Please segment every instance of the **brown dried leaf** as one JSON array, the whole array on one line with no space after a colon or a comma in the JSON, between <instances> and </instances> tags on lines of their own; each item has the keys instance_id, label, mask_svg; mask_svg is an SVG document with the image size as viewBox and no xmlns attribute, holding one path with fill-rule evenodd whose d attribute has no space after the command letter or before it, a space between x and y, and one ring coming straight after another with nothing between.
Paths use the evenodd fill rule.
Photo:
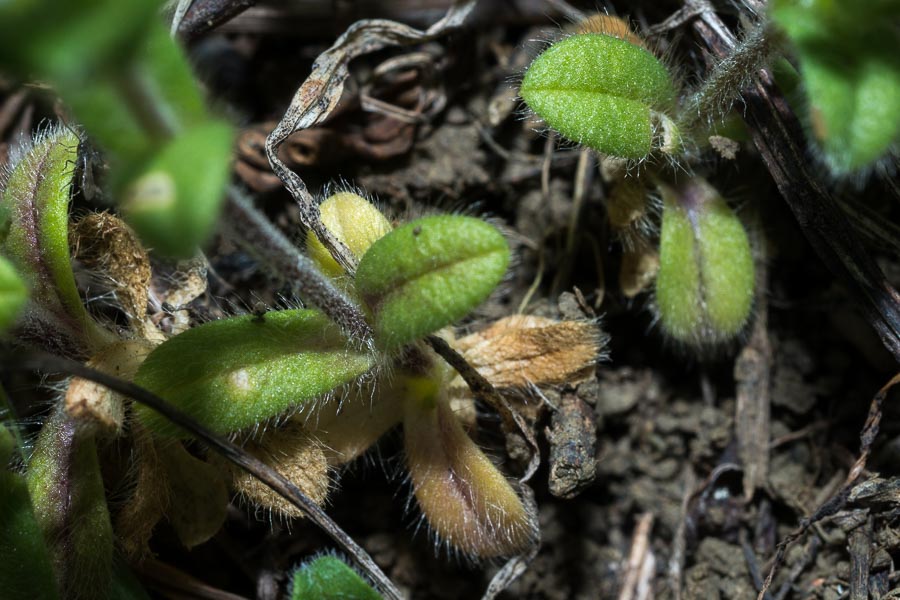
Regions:
<instances>
[{"instance_id":1,"label":"brown dried leaf","mask_svg":"<svg viewBox=\"0 0 900 600\"><path fill-rule=\"evenodd\" d=\"M125 397L100 384L84 379L76 377L70 381L64 400L65 411L82 425L90 426L94 433L118 434L122 428L124 417ZM129 380L133 379L140 365L152 349L152 345L142 340L126 340L111 344L90 359L86 365L109 374Z\"/></svg>"},{"instance_id":2,"label":"brown dried leaf","mask_svg":"<svg viewBox=\"0 0 900 600\"><path fill-rule=\"evenodd\" d=\"M145 325L144 320L147 313L147 304L151 273L149 257L133 230L124 221L109 213L90 213L72 225L70 235L74 250L73 254L91 269L104 273L113 283L116 296L126 314L133 329L142 332Z\"/></svg>"},{"instance_id":3,"label":"brown dried leaf","mask_svg":"<svg viewBox=\"0 0 900 600\"><path fill-rule=\"evenodd\" d=\"M625 297L631 299L648 289L652 284L659 269L659 257L656 251L649 247L642 244L636 248L630 250L626 248L622 255L619 278L620 290Z\"/></svg>"},{"instance_id":4,"label":"brown dried leaf","mask_svg":"<svg viewBox=\"0 0 900 600\"><path fill-rule=\"evenodd\" d=\"M559 321L542 317L523 315L514 315L500 320L484 330L456 340L453 344L464 356L468 362L495 386L507 388L526 388L531 385L573 384L593 377L595 364L604 344L603 334L596 323L589 321Z\"/></svg>"},{"instance_id":5,"label":"brown dried leaf","mask_svg":"<svg viewBox=\"0 0 900 600\"><path fill-rule=\"evenodd\" d=\"M274 431L267 432L261 441L251 441L244 446L246 451L286 477L314 502L321 505L326 501L330 486L329 466L324 445L304 429L301 422L296 419L288 422L286 426ZM245 498L254 504L274 511L283 517L301 518L305 516L299 509L254 476L229 464L232 475L232 486Z\"/></svg>"},{"instance_id":6,"label":"brown dried leaf","mask_svg":"<svg viewBox=\"0 0 900 600\"><path fill-rule=\"evenodd\" d=\"M170 493L168 478L159 456L154 438L136 421L132 426L134 447L133 453L137 475L132 494L116 518L115 529L126 557L139 561L150 555L149 542L154 528L164 515L169 505Z\"/></svg>"}]
</instances>

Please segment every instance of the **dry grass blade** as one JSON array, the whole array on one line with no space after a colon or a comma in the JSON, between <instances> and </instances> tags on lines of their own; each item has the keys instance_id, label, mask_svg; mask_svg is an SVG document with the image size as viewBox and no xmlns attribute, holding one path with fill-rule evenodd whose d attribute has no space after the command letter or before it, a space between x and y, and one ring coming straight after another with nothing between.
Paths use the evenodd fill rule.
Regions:
<instances>
[{"instance_id":1,"label":"dry grass blade","mask_svg":"<svg viewBox=\"0 0 900 600\"><path fill-rule=\"evenodd\" d=\"M392 21L375 19L358 21L349 27L330 48L321 54L313 64L312 72L296 92L284 116L266 140L265 150L273 170L300 206L300 216L305 226L312 230L337 261L350 273L355 272L356 260L347 247L327 230L319 218L318 205L299 176L280 160L277 154L278 149L292 133L322 123L336 107L343 93L344 83L349 75L348 64L355 58L391 46L427 42L462 24L476 4L476 0L458 0L441 20L423 31Z\"/></svg>"},{"instance_id":2,"label":"dry grass blade","mask_svg":"<svg viewBox=\"0 0 900 600\"><path fill-rule=\"evenodd\" d=\"M400 592L366 552L321 509L292 483L279 473L232 442L211 432L200 424L153 393L130 382L88 367L78 362L42 353L26 353L20 352L14 355L6 354L0 361L0 372L25 371L37 371L45 373L62 373L96 382L151 408L164 416L177 425L189 431L226 459L256 477L296 507L327 534L355 561L360 568L381 590L387 598L399 600L403 597Z\"/></svg>"}]
</instances>

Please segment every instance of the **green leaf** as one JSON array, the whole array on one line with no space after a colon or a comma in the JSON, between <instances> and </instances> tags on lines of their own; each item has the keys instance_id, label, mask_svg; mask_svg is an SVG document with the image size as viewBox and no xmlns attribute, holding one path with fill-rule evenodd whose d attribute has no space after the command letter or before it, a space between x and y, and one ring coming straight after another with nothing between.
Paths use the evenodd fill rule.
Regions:
<instances>
[{"instance_id":1,"label":"green leaf","mask_svg":"<svg viewBox=\"0 0 900 600\"><path fill-rule=\"evenodd\" d=\"M195 255L198 245L210 235L215 225L230 176L230 158L234 132L231 126L223 122L211 121L194 128L176 138L148 163L141 174L128 185L122 207L124 214L147 245L166 255L186 258Z\"/></svg>"},{"instance_id":2,"label":"green leaf","mask_svg":"<svg viewBox=\"0 0 900 600\"><path fill-rule=\"evenodd\" d=\"M674 101L675 91L667 70L652 53L625 40L607 35L590 33L571 36L553 45L534 60L526 72L520 90L521 97L546 123L569 139L609 155L633 159L643 158L652 151L654 122L651 111L665 111Z\"/></svg>"},{"instance_id":3,"label":"green leaf","mask_svg":"<svg viewBox=\"0 0 900 600\"><path fill-rule=\"evenodd\" d=\"M0 252L6 256L26 282L35 305L34 318L50 323L54 329L65 333L74 340L99 348L110 340L110 336L91 319L85 309L75 283L68 246L68 215L72 178L77 158L78 139L68 128L52 127L40 134L32 144L19 150L13 161L0 197L0 230L7 232L0 242Z\"/></svg>"},{"instance_id":4,"label":"green leaf","mask_svg":"<svg viewBox=\"0 0 900 600\"><path fill-rule=\"evenodd\" d=\"M25 306L28 296L27 288L8 260L0 255L0 333L10 327Z\"/></svg>"},{"instance_id":5,"label":"green leaf","mask_svg":"<svg viewBox=\"0 0 900 600\"><path fill-rule=\"evenodd\" d=\"M661 186L664 200L660 246L660 265L656 285L656 305L662 330L676 340L701 349L728 341L741 332L748 320L752 307L755 278L754 264L749 239L741 221L716 191L702 179L696 178L677 190Z\"/></svg>"},{"instance_id":6,"label":"green leaf","mask_svg":"<svg viewBox=\"0 0 900 600\"><path fill-rule=\"evenodd\" d=\"M322 314L312 309L269 312L261 317L249 315L211 322L189 330L167 341L153 351L139 369L135 382L167 400L217 433L225 433L256 425L354 380L374 366L374 356L363 351L352 349L337 327ZM145 424L158 433L187 437L189 432L178 429L156 412L143 406L137 406L136 413Z\"/></svg>"},{"instance_id":7,"label":"green leaf","mask_svg":"<svg viewBox=\"0 0 900 600\"><path fill-rule=\"evenodd\" d=\"M291 589L291 600L381 600L382 596L371 587L364 579L338 557L325 555L317 558L296 570L292 576Z\"/></svg>"},{"instance_id":8,"label":"green leaf","mask_svg":"<svg viewBox=\"0 0 900 600\"><path fill-rule=\"evenodd\" d=\"M52 600L59 597L49 554L40 528L33 512L27 485L22 475L5 470L5 466L0 471L0 552L0 589L7 598L27 598L37 600Z\"/></svg>"},{"instance_id":9,"label":"green leaf","mask_svg":"<svg viewBox=\"0 0 900 600\"><path fill-rule=\"evenodd\" d=\"M789 36L798 56L808 102L807 122L812 135L820 145L830 168L837 174L844 174L863 169L886 153L892 144L900 140L900 54L896 51L900 44L900 32L896 27L900 14L900 3L883 1L861 3L848 12L832 1L800 2L793 0L783 0L776 3L772 12L774 20Z\"/></svg>"},{"instance_id":10,"label":"green leaf","mask_svg":"<svg viewBox=\"0 0 900 600\"><path fill-rule=\"evenodd\" d=\"M48 547L60 588L71 598L104 598L108 596L112 572L114 538L94 437L80 431L75 421L60 406L42 428L28 466L27 480L36 518Z\"/></svg>"},{"instance_id":11,"label":"green leaf","mask_svg":"<svg viewBox=\"0 0 900 600\"><path fill-rule=\"evenodd\" d=\"M505 240L496 228L481 220L462 216L432 216L411 222L389 233L375 242L361 260L356 275L356 289L373 313L377 344L386 349L391 349L423 337L463 317L489 296L502 279L509 262L509 249Z\"/></svg>"}]
</instances>

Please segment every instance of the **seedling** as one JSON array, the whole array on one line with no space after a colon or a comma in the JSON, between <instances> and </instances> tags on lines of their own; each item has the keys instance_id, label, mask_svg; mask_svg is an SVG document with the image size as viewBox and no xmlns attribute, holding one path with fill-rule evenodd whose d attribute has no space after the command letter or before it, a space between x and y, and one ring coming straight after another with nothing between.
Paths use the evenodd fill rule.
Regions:
<instances>
[{"instance_id":1,"label":"seedling","mask_svg":"<svg viewBox=\"0 0 900 600\"><path fill-rule=\"evenodd\" d=\"M4 68L21 78L40 76L56 88L88 131L86 137L72 127L53 126L20 150L3 178L0 200L0 326L92 366L95 377L110 372L157 394L208 430L246 441L249 452L294 478L317 502L325 502L333 471L363 453L388 429L402 424L412 491L438 542L473 560L518 556L534 548L538 529L532 507L469 435L452 409L450 400L473 404L473 394L430 345L466 355L494 384L509 389L575 381L590 375L603 339L593 321L559 323L548 319L502 320L480 333L483 340L457 339L450 326L469 315L500 284L510 260L509 246L495 227L480 219L455 215L429 216L395 228L374 206L357 195L342 192L323 203L320 214L328 235L352 254L351 261L310 236L306 244L310 258L299 256L252 207L242 206L262 244L269 243L288 272L302 280L301 296L316 308L268 311L218 320L168 336L145 317L150 280L146 243L167 255L190 256L212 228L227 177L232 127L207 113L182 56L152 16L149 0L126 6L103 1L75 3L55 13L43 2L0 7L0 34ZM181 444L200 429L179 427L150 410L86 379L74 378L47 418L22 475L3 471L15 481L1 498L22 531L39 531L44 544L18 549L8 564L34 563L42 581L23 581L32 596L108 597L123 580L114 567L117 546L134 558L146 555L153 526L165 517L186 547L205 542L221 528L227 506L226 471ZM114 279L124 324L103 323L85 309L72 268L69 206L75 165L84 161L78 147L96 139L108 155L111 194L144 243L115 215L89 215L72 226L87 269L101 265ZM236 475L231 483L253 501L279 511L278 502ZM102 470L112 437L129 449L122 469ZM111 488L133 490L111 516L103 478L113 478ZM9 434L3 427L0 449L9 456ZM1 572L3 586L18 574ZM129 258L102 259L119 251Z\"/></svg>"},{"instance_id":2,"label":"seedling","mask_svg":"<svg viewBox=\"0 0 900 600\"><path fill-rule=\"evenodd\" d=\"M629 177L620 171L614 174L608 205L609 223L618 234L625 250L619 278L623 294L630 298L643 291L656 276L654 308L664 334L699 351L710 350L738 336L749 319L755 281L752 253L744 226L717 192L701 177L689 177L686 183L673 183L680 177L649 164L649 177ZM684 166L690 158L688 150L702 145L691 137L694 117L679 110L673 78L664 64L646 49L646 45L621 19L605 16L586 19L580 33L562 39L536 58L525 74L519 94L529 107L564 136L610 157L635 163L661 153ZM644 180L648 179L664 199L658 246L654 242L654 205ZM696 101L680 103L696 110Z\"/></svg>"}]
</instances>

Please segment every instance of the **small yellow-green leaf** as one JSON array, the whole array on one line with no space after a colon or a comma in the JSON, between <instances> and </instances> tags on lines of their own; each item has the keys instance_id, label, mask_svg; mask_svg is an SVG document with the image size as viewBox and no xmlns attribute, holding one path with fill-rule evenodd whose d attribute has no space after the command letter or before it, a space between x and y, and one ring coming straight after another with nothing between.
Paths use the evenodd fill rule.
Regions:
<instances>
[{"instance_id":1,"label":"small yellow-green leaf","mask_svg":"<svg viewBox=\"0 0 900 600\"><path fill-rule=\"evenodd\" d=\"M754 263L748 236L741 221L716 191L702 179L697 178L676 190L662 186L664 203L660 249L660 263L656 285L656 306L662 331L676 340L701 349L730 340L742 330L751 312L755 279Z\"/></svg>"},{"instance_id":2,"label":"small yellow-green leaf","mask_svg":"<svg viewBox=\"0 0 900 600\"><path fill-rule=\"evenodd\" d=\"M645 157L653 150L653 118L650 111L664 111L673 103L675 92L668 72L659 60L648 51L626 40L604 34L586 33L571 36L553 45L535 59L526 72L520 90L521 97L544 121L567 138L607 154L623 158L638 159Z\"/></svg>"},{"instance_id":3,"label":"small yellow-green leaf","mask_svg":"<svg viewBox=\"0 0 900 600\"><path fill-rule=\"evenodd\" d=\"M327 555L318 557L309 563L302 566L293 573L291 584L291 600L306 600L310 599L325 600L381 600L382 596L377 592L358 574L350 567L340 559L334 556Z\"/></svg>"},{"instance_id":4,"label":"small yellow-green leaf","mask_svg":"<svg viewBox=\"0 0 900 600\"><path fill-rule=\"evenodd\" d=\"M180 442L159 444L162 465L166 472L170 491L170 500L166 511L166 515L183 545L189 549L207 541L220 530L226 519L229 497L222 470L190 454Z\"/></svg>"},{"instance_id":5,"label":"small yellow-green leaf","mask_svg":"<svg viewBox=\"0 0 900 600\"><path fill-rule=\"evenodd\" d=\"M259 317L250 315L214 321L186 331L157 347L140 367L135 382L168 401L217 433L225 433L256 425L355 379L373 366L375 358L367 352L351 348L338 328L321 313L313 310L273 311ZM139 405L135 412L145 424L158 433L182 436L189 435L152 410Z\"/></svg>"},{"instance_id":6,"label":"small yellow-green leaf","mask_svg":"<svg viewBox=\"0 0 900 600\"><path fill-rule=\"evenodd\" d=\"M357 194L350 192L339 192L327 198L319 207L321 220L325 226L335 237L346 245L357 259L361 258L372 244L392 230L390 223L375 205ZM334 278L339 278L345 275L344 269L338 264L312 231L308 231L306 242L307 252L323 272Z\"/></svg>"},{"instance_id":7,"label":"small yellow-green leaf","mask_svg":"<svg viewBox=\"0 0 900 600\"><path fill-rule=\"evenodd\" d=\"M0 333L11 326L24 307L28 297L27 288L8 260L0 255Z\"/></svg>"},{"instance_id":8,"label":"small yellow-green leaf","mask_svg":"<svg viewBox=\"0 0 900 600\"><path fill-rule=\"evenodd\" d=\"M463 317L489 296L503 277L509 261L509 249L505 240L496 228L481 220L462 216L434 216L416 220L393 231L375 242L361 260L356 275L356 287L359 294L374 314L376 341L382 348L391 349L423 337Z\"/></svg>"}]
</instances>

